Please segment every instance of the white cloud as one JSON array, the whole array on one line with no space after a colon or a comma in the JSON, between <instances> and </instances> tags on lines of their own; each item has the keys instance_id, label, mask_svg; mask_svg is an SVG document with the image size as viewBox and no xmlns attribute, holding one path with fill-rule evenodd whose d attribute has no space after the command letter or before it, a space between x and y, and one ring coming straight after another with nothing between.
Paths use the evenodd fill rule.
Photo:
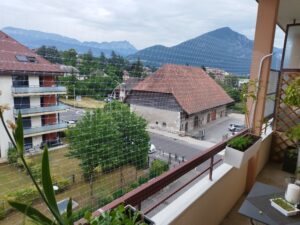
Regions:
<instances>
[{"instance_id":1,"label":"white cloud","mask_svg":"<svg viewBox=\"0 0 300 225\"><path fill-rule=\"evenodd\" d=\"M163 44L169 46L174 45L180 42L200 35L211 30L224 26L228 26L235 30L244 34L250 38L254 37L257 3L253 0L152 0L88 0L84 1L80 0L31 0L27 1L19 0L0 1L0 27L10 26L56 33L86 41L103 41L128 40L138 48L142 48L156 44Z\"/></svg>"}]
</instances>

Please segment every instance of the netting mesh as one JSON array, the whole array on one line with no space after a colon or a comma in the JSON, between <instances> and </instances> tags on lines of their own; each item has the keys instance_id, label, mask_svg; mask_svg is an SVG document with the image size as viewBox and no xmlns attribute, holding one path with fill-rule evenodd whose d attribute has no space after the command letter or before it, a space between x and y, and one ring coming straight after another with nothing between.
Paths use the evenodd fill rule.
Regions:
<instances>
[{"instance_id":1,"label":"netting mesh","mask_svg":"<svg viewBox=\"0 0 300 225\"><path fill-rule=\"evenodd\" d=\"M121 56L114 52L110 55L100 54L94 55L92 51L79 55L75 50L57 51L53 47L36 49L37 53L54 64L62 73L49 71L49 63L43 61L33 53L28 59L24 50L7 49L8 40L1 40L0 48L0 104L8 103L11 109L4 112L4 119L15 122L18 112L22 113L24 132L25 153L28 164L37 181L41 181L41 151L47 145L50 151L50 164L55 193L61 212L66 211L66 201L71 196L76 203L74 222L82 217L85 211L98 209L150 180L192 158L214 144L229 137L235 132L227 129L233 124L244 126L243 106L240 94L242 90L243 83L247 83L251 60L252 42L243 38L241 44L247 43L246 50L240 49L233 43L228 42L226 33L222 40L212 36L203 42L184 44L182 50L175 49L166 51L158 48L147 53L142 51L134 58ZM25 219L21 214L15 211L7 204L7 200L16 200L31 204L44 212L48 213L15 151L4 131L1 123L0 206L0 224L21 224ZM169 188L161 193L164 197L168 191L176 189L188 179L202 172L209 165L208 161L169 186ZM156 195L145 203L144 210L157 202L158 196ZM274 104L270 103L271 112L266 110L266 116L273 113ZM163 205L157 208L152 214L160 210ZM215 162L222 157L217 155ZM5 66L16 69L7 70ZM37 64L40 69L33 69Z\"/></svg>"}]
</instances>

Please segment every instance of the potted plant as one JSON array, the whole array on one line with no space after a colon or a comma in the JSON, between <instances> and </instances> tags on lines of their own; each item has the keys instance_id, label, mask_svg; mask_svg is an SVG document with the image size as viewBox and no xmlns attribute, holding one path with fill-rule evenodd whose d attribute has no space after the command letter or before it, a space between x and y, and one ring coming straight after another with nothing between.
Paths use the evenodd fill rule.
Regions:
<instances>
[{"instance_id":1,"label":"potted plant","mask_svg":"<svg viewBox=\"0 0 300 225\"><path fill-rule=\"evenodd\" d=\"M285 151L284 155L283 162L282 170L286 172L293 173L293 175L296 171L297 164L298 150L295 148L289 148L289 149Z\"/></svg>"},{"instance_id":2,"label":"potted plant","mask_svg":"<svg viewBox=\"0 0 300 225\"><path fill-rule=\"evenodd\" d=\"M229 141L226 147L224 159L224 162L236 168L239 168L245 163L252 157L255 155L259 148L261 143L261 137L256 136L252 134L249 133L242 136L240 136L236 137Z\"/></svg>"},{"instance_id":3,"label":"potted plant","mask_svg":"<svg viewBox=\"0 0 300 225\"><path fill-rule=\"evenodd\" d=\"M284 198L279 197L277 198L270 199L272 207L273 207L284 215L287 216L292 216L298 214L300 211L299 209L284 199Z\"/></svg>"}]
</instances>

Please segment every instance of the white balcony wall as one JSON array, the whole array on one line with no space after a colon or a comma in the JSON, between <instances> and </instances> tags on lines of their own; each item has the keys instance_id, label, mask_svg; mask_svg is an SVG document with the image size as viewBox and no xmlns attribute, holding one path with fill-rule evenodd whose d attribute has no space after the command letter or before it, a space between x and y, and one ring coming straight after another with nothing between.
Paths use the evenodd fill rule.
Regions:
<instances>
[{"instance_id":1,"label":"white balcony wall","mask_svg":"<svg viewBox=\"0 0 300 225\"><path fill-rule=\"evenodd\" d=\"M30 107L40 107L40 101L41 103L40 99L40 96L31 96L30 99Z\"/></svg>"},{"instance_id":2,"label":"white balcony wall","mask_svg":"<svg viewBox=\"0 0 300 225\"><path fill-rule=\"evenodd\" d=\"M28 78L29 82L29 86L32 86L39 87L39 76L29 76Z\"/></svg>"},{"instance_id":3,"label":"white balcony wall","mask_svg":"<svg viewBox=\"0 0 300 225\"><path fill-rule=\"evenodd\" d=\"M8 76L2 75L0 77L0 93L1 91L0 98L0 105L6 104L10 104L9 105L11 109L7 111L4 112L4 121L9 120L10 120L15 123L13 112L14 103L12 93L11 86L12 88L12 76L6 75ZM7 157L7 151L9 147L9 143L10 143L8 136L7 136L3 127L1 123L0 128L0 160L5 160Z\"/></svg>"},{"instance_id":4,"label":"white balcony wall","mask_svg":"<svg viewBox=\"0 0 300 225\"><path fill-rule=\"evenodd\" d=\"M39 147L42 142L42 135L38 135L40 136L36 136L32 137L32 142L34 149L35 147L39 148Z\"/></svg>"},{"instance_id":5,"label":"white balcony wall","mask_svg":"<svg viewBox=\"0 0 300 225\"><path fill-rule=\"evenodd\" d=\"M42 126L41 121L41 116L34 116L32 117L31 118L31 127L33 128L37 127L41 127Z\"/></svg>"}]
</instances>

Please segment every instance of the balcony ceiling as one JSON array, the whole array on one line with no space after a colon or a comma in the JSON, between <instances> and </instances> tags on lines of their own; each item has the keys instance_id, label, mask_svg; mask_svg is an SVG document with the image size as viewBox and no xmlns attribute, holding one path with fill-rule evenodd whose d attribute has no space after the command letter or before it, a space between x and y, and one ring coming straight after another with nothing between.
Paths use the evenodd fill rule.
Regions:
<instances>
[{"instance_id":1,"label":"balcony ceiling","mask_svg":"<svg viewBox=\"0 0 300 225\"><path fill-rule=\"evenodd\" d=\"M296 23L300 23L300 0L281 0L280 3L278 14L278 24L285 32L287 24L291 24L295 22L293 21L296 20Z\"/></svg>"}]
</instances>

